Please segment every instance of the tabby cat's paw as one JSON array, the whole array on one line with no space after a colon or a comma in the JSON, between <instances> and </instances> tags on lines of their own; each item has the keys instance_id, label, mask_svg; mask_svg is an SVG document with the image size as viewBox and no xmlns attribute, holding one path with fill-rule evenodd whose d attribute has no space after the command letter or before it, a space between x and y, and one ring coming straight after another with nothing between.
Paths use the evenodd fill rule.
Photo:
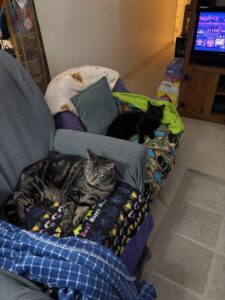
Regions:
<instances>
[{"instance_id":1,"label":"tabby cat's paw","mask_svg":"<svg viewBox=\"0 0 225 300\"><path fill-rule=\"evenodd\" d=\"M20 214L18 217L20 223L23 224L24 223L26 218L25 219L25 214Z\"/></svg>"},{"instance_id":2,"label":"tabby cat's paw","mask_svg":"<svg viewBox=\"0 0 225 300\"><path fill-rule=\"evenodd\" d=\"M70 235L72 231L72 225L69 223L61 223L61 227L62 231L61 233L61 237L66 237Z\"/></svg>"}]
</instances>

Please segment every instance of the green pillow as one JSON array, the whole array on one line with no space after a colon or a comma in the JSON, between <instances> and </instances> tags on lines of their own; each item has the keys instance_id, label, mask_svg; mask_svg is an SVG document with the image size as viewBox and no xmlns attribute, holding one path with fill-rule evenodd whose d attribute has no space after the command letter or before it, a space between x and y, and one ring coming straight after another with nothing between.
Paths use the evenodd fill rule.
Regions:
<instances>
[{"instance_id":1,"label":"green pillow","mask_svg":"<svg viewBox=\"0 0 225 300\"><path fill-rule=\"evenodd\" d=\"M108 84L106 77L104 77L96 83L81 93L71 99L72 102L75 106L78 112L81 121L88 132L92 133L106 135L108 128L114 119L117 117L118 113L117 107Z\"/></svg>"}]
</instances>

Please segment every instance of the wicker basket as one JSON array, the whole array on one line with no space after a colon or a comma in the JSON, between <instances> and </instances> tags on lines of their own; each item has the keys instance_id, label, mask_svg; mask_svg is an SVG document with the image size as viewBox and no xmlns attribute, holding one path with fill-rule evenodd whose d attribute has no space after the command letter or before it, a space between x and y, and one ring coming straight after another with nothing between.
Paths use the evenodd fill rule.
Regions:
<instances>
[{"instance_id":1,"label":"wicker basket","mask_svg":"<svg viewBox=\"0 0 225 300\"><path fill-rule=\"evenodd\" d=\"M39 26L33 1L32 0L28 0L24 8L22 10L19 6L16 1L8 0L4 0L4 4L6 9L6 16L12 43L14 48L16 57L28 71L44 95L50 79L49 71Z\"/></svg>"}]
</instances>

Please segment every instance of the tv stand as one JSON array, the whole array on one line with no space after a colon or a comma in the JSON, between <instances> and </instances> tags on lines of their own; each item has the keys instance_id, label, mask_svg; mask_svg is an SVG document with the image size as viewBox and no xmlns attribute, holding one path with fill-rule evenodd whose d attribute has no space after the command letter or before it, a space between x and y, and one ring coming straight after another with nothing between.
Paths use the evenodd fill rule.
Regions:
<instances>
[{"instance_id":1,"label":"tv stand","mask_svg":"<svg viewBox=\"0 0 225 300\"><path fill-rule=\"evenodd\" d=\"M209 67L209 66L213 68L213 67L216 68L221 67L225 67L225 54L215 55L216 56L211 55L210 57L206 54L207 55L202 54L198 56L198 55L191 56L190 62L195 62L197 64Z\"/></svg>"},{"instance_id":2,"label":"tv stand","mask_svg":"<svg viewBox=\"0 0 225 300\"><path fill-rule=\"evenodd\" d=\"M204 59L199 61L198 58L192 56L191 51L194 35L194 31L197 9L201 1L195 0L197 1L192 1L190 23L184 61L184 75L181 84L180 97L178 107L180 114L185 117L191 117L225 124L225 56L215 62Z\"/></svg>"}]
</instances>

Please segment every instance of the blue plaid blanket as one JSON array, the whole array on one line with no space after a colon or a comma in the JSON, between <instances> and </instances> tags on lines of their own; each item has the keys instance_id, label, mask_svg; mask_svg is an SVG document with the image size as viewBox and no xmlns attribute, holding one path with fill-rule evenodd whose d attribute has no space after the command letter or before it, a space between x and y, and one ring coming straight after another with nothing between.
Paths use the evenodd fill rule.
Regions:
<instances>
[{"instance_id":1,"label":"blue plaid blanket","mask_svg":"<svg viewBox=\"0 0 225 300\"><path fill-rule=\"evenodd\" d=\"M137 300L135 299L149 300L153 299L156 295L155 289L152 283L146 281L137 287L134 283L134 277L130 275L119 258L106 248L93 242L75 237L61 238L35 233L28 232L8 223L4 221L0 221L0 268L22 275L35 282L45 284L50 287L58 289L58 297L60 300L89 299L108 299L112 300L116 299Z\"/></svg>"}]
</instances>

